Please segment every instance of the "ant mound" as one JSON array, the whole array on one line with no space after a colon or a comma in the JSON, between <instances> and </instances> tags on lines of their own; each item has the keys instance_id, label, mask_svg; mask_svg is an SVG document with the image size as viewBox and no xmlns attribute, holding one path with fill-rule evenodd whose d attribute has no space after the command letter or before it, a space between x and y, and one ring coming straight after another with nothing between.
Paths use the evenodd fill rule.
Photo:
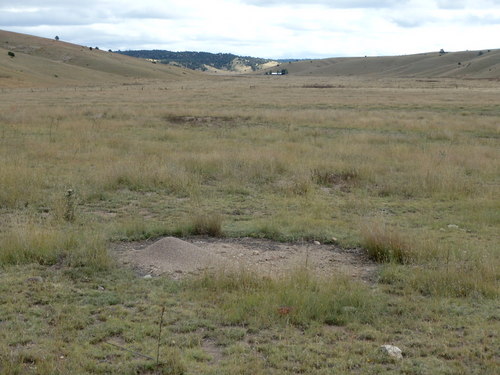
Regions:
<instances>
[{"instance_id":1,"label":"ant mound","mask_svg":"<svg viewBox=\"0 0 500 375\"><path fill-rule=\"evenodd\" d=\"M125 262L130 264L136 269L142 273L146 273L154 275L168 275L174 278L178 278L187 273L193 274L208 269L223 266L225 262L223 258L218 255L205 250L195 245L173 237L166 237L157 241L143 249L139 250L130 251L126 256Z\"/></svg>"},{"instance_id":2,"label":"ant mound","mask_svg":"<svg viewBox=\"0 0 500 375\"><path fill-rule=\"evenodd\" d=\"M183 240L171 237L167 237L154 242L144 241L121 243L114 244L113 248L121 262L134 269L141 275L162 275L178 279L195 274L199 274L202 270L245 271L269 277L280 277L301 268L307 268L316 275L328 277L340 273L369 282L373 282L377 269L377 265L367 258L362 249L344 249L332 244L322 244L318 242L282 243L262 239L244 238L203 238L199 237Z\"/></svg>"}]
</instances>

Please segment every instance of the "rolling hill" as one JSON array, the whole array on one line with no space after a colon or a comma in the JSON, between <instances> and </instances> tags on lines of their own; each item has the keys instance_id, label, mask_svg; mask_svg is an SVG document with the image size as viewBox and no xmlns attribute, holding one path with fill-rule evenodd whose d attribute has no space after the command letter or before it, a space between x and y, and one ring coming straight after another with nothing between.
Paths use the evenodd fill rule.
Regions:
<instances>
[{"instance_id":1,"label":"rolling hill","mask_svg":"<svg viewBox=\"0 0 500 375\"><path fill-rule=\"evenodd\" d=\"M286 70L288 74L302 76L362 76L378 78L389 77L428 78L500 79L500 49L444 53L436 52L398 56L337 58L283 62L279 63L262 59L241 57L229 54L211 54L200 52L184 53L173 57L167 54L159 57L143 56L146 51L141 51L143 59L55 40L0 30L0 87L20 87L89 85L130 82L139 79L157 79L166 80L195 79L201 76L201 72L170 64L152 63L158 60L171 62L172 58L182 59L174 64L215 72L234 72L258 74ZM149 51L154 54L165 53L169 51ZM145 60L144 57L149 58L154 61Z\"/></svg>"},{"instance_id":2,"label":"rolling hill","mask_svg":"<svg viewBox=\"0 0 500 375\"><path fill-rule=\"evenodd\" d=\"M264 73L286 69L289 74L300 75L331 76L362 76L385 77L450 78L495 79L500 79L500 49L494 50L472 51L446 53L434 52L400 56L376 57L333 58L317 60L310 60L286 63L282 64L278 67L265 70Z\"/></svg>"},{"instance_id":3,"label":"rolling hill","mask_svg":"<svg viewBox=\"0 0 500 375\"><path fill-rule=\"evenodd\" d=\"M164 50L132 50L128 51L119 51L117 52L126 55L150 60L164 64L170 64L184 67L195 70L206 71L224 71L245 73L275 66L279 64L278 62L273 60L246 56L240 56L228 53L191 52L190 51L180 52L176 52Z\"/></svg>"},{"instance_id":4,"label":"rolling hill","mask_svg":"<svg viewBox=\"0 0 500 375\"><path fill-rule=\"evenodd\" d=\"M107 83L118 83L138 79L155 79L170 80L185 79L191 77L195 78L201 73L178 67L160 64L153 64L147 61L101 50L59 41L22 34L0 30L0 87L29 87L44 86L89 85Z\"/></svg>"}]
</instances>

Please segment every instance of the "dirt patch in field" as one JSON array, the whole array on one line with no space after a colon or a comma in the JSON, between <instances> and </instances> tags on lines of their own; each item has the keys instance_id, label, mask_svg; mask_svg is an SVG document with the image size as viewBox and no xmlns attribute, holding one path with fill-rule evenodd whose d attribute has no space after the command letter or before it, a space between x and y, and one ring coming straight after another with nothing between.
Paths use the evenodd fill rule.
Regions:
<instances>
[{"instance_id":1,"label":"dirt patch in field","mask_svg":"<svg viewBox=\"0 0 500 375\"><path fill-rule=\"evenodd\" d=\"M178 279L190 275L197 274L207 269L228 268L245 269L266 276L275 277L299 267L306 266L316 274L326 276L341 273L367 281L373 280L377 266L364 255L361 249L343 249L334 245L324 245L311 242L297 243L283 243L261 239L245 238L229 239L197 238L181 239L170 237L166 237L157 241L149 241L122 243L116 243L113 247L121 263L133 268L138 274L155 276L164 275Z\"/></svg>"}]
</instances>

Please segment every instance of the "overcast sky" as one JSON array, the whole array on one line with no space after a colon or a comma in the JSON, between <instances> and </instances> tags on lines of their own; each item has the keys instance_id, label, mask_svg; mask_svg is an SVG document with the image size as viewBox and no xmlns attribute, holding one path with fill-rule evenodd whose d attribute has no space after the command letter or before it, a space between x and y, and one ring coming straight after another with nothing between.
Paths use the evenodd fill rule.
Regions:
<instances>
[{"instance_id":1,"label":"overcast sky","mask_svg":"<svg viewBox=\"0 0 500 375\"><path fill-rule=\"evenodd\" d=\"M385 55L398 55L440 50L442 48L448 51L490 49L500 48L500 0L241 0L196 1L190 0L0 0L0 29L53 38L58 35L62 40L83 45L115 50L142 49L163 49L178 51L228 52L243 55L271 58L313 58L343 56Z\"/></svg>"}]
</instances>

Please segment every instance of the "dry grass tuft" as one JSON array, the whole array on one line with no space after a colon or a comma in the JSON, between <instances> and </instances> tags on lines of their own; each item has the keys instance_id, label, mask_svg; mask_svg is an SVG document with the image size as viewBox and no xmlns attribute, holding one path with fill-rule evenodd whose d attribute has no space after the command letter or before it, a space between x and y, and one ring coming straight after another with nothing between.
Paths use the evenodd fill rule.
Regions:
<instances>
[{"instance_id":1,"label":"dry grass tuft","mask_svg":"<svg viewBox=\"0 0 500 375\"><path fill-rule=\"evenodd\" d=\"M107 251L107 244L103 237L95 232L90 233L82 232L72 228L61 228L38 224L34 222L17 223L0 235L0 265L17 265L34 263L42 265L53 265L58 264L79 267L88 267L94 270L108 269L113 263Z\"/></svg>"},{"instance_id":2,"label":"dry grass tuft","mask_svg":"<svg viewBox=\"0 0 500 375\"><path fill-rule=\"evenodd\" d=\"M372 222L372 223L363 225L361 232L363 246L366 250L369 257L375 261L381 263L394 262L404 264L409 263L414 259L415 249L403 235L395 230L395 229L379 223Z\"/></svg>"},{"instance_id":3,"label":"dry grass tuft","mask_svg":"<svg viewBox=\"0 0 500 375\"><path fill-rule=\"evenodd\" d=\"M187 225L190 229L190 234L197 235L205 235L213 237L223 237L224 235L222 228L223 220L222 215L218 214L200 214L191 218L190 223Z\"/></svg>"},{"instance_id":4,"label":"dry grass tuft","mask_svg":"<svg viewBox=\"0 0 500 375\"><path fill-rule=\"evenodd\" d=\"M338 171L332 171L318 168L312 169L311 175L314 182L320 185L329 187L333 186L344 185L355 185L360 176L359 177L359 172L355 169L350 169Z\"/></svg>"}]
</instances>

